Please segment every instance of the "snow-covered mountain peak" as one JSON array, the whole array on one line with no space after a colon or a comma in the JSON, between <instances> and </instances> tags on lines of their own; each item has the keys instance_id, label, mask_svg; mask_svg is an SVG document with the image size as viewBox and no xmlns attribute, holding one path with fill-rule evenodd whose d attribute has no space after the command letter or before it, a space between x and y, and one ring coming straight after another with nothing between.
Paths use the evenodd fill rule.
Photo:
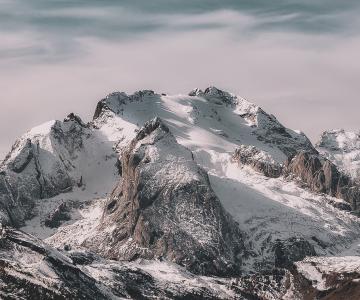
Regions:
<instances>
[{"instance_id":1,"label":"snow-covered mountain peak","mask_svg":"<svg viewBox=\"0 0 360 300\"><path fill-rule=\"evenodd\" d=\"M64 119L64 123L68 123L75 122L81 126L83 127L87 127L87 123L86 125L79 116L73 113L71 113L65 118Z\"/></svg>"},{"instance_id":2,"label":"snow-covered mountain peak","mask_svg":"<svg viewBox=\"0 0 360 300\"><path fill-rule=\"evenodd\" d=\"M0 218L13 225L22 224L24 220L30 216L38 200L51 197L77 189L83 189L101 194L108 192L116 179L116 156L112 149L112 144L103 135L89 127L76 114L70 114L63 121L55 120L47 122L30 130L17 140L1 165L0 184L0 208L5 207L6 214Z\"/></svg>"},{"instance_id":3,"label":"snow-covered mountain peak","mask_svg":"<svg viewBox=\"0 0 360 300\"><path fill-rule=\"evenodd\" d=\"M237 95L224 91L213 86L209 86L204 90L197 88L193 89L188 95L194 97L202 97L208 101L213 102L218 105L224 104L231 107L234 111L234 113L241 115L245 117L247 115L251 115L255 116L257 113L263 111L260 107ZM256 125L254 123L250 125Z\"/></svg>"},{"instance_id":4,"label":"snow-covered mountain peak","mask_svg":"<svg viewBox=\"0 0 360 300\"><path fill-rule=\"evenodd\" d=\"M224 104L234 109L234 113L238 114L247 119L251 126L262 126L264 122L258 122L258 116L262 115L266 115L270 120L274 121L277 119L273 116L268 114L259 106L237 95L224 91L213 86L209 86L204 91L198 88L193 90L188 94L191 96L201 97L209 101L219 105Z\"/></svg>"},{"instance_id":5,"label":"snow-covered mountain peak","mask_svg":"<svg viewBox=\"0 0 360 300\"><path fill-rule=\"evenodd\" d=\"M115 113L119 114L121 111L121 107L126 104L138 101L142 101L144 98L156 96L155 92L151 90L141 90L134 93L130 95L124 92L113 92L108 95L98 103L94 115L94 119L98 118L105 110L109 110Z\"/></svg>"},{"instance_id":6,"label":"snow-covered mountain peak","mask_svg":"<svg viewBox=\"0 0 360 300\"><path fill-rule=\"evenodd\" d=\"M80 117L72 113L71 113L63 121L53 120L46 122L38 126L32 128L19 138L17 139L12 148L4 160L4 164L16 158L20 152L29 141L33 144L38 144L41 148L50 152L55 152L54 147L56 147L55 138L61 143L63 142L59 141L64 138L69 139L69 134L74 138L83 134L87 135L91 134L89 129L87 129L87 125L82 121ZM82 145L75 145L74 143L73 147L78 148ZM69 151L74 152L75 149L68 149Z\"/></svg>"},{"instance_id":7,"label":"snow-covered mountain peak","mask_svg":"<svg viewBox=\"0 0 360 300\"><path fill-rule=\"evenodd\" d=\"M238 101L238 97L232 94L225 91L219 89L213 86L209 86L211 87L207 87L203 92L201 89L197 88L193 90L189 93L189 96L195 96L202 97L209 101L212 101L219 105L224 104L233 107L237 105Z\"/></svg>"},{"instance_id":8,"label":"snow-covered mountain peak","mask_svg":"<svg viewBox=\"0 0 360 300\"><path fill-rule=\"evenodd\" d=\"M186 95L169 95L143 90L130 95L120 91L110 94L99 102L92 121L86 124L76 114L70 114L62 121L51 121L32 129L17 140L1 167L0 178L0 224L16 227L45 240L51 247L12 228L7 234L0 226L0 255L6 259L7 269L0 273L0 298L4 282L15 282L7 291L12 292L25 284L31 289L41 286L46 294L52 289L56 294L65 285L85 294L87 284L102 288L85 298L102 300L103 291L106 299L151 297L165 299L198 295L197 299L254 299L253 295L262 299L302 299L302 291L297 284L306 284L315 296L319 285L303 278L313 278L306 272L314 270L311 261L325 267L329 256L359 255L360 225L358 216L360 185L337 168L335 164L351 171L359 166L359 135L342 131L331 131L324 134L316 150L304 134L287 128L260 107L240 97L213 87L197 89ZM87 274L82 287L77 277L67 278L60 270L65 259L68 268L65 274ZM236 276L235 279L201 277L195 274L226 276ZM322 256L320 263L315 259L303 260L308 256ZM11 249L17 249L16 255L12 257ZM128 260L120 263L110 259ZM54 259L55 253L64 259ZM355 272L351 278L360 278Z\"/></svg>"},{"instance_id":9,"label":"snow-covered mountain peak","mask_svg":"<svg viewBox=\"0 0 360 300\"><path fill-rule=\"evenodd\" d=\"M332 130L323 132L317 145L318 147L334 151L350 152L354 150L360 150L360 132L356 133L357 132L346 131L343 129L338 129L336 130Z\"/></svg>"},{"instance_id":10,"label":"snow-covered mountain peak","mask_svg":"<svg viewBox=\"0 0 360 300\"><path fill-rule=\"evenodd\" d=\"M88 138L91 134L90 128L89 130L86 124L82 121L80 117L72 113L71 113L62 121L55 120L49 121L33 128L20 137L14 144L11 150L4 160L4 165L19 157L20 152L27 148L27 145L32 144L39 149L46 151L52 154L59 152L61 147L68 152L69 155L73 157L76 156L76 152L81 150L83 146L83 138Z\"/></svg>"},{"instance_id":11,"label":"snow-covered mountain peak","mask_svg":"<svg viewBox=\"0 0 360 300\"><path fill-rule=\"evenodd\" d=\"M111 141L118 142L117 146L120 148L128 143L135 135L137 130L148 120L158 116L163 120L173 133L177 140L192 150L221 149L223 153L233 152L237 146L246 145L253 145L269 154L273 159L282 164L290 156L295 155L298 149L310 151L315 151L311 143L305 135L286 128L277 121L275 117L267 113L259 107L240 97L213 87L209 87L204 90L196 89L188 95L181 95L171 96L144 90L131 95L123 93L113 93L98 103L92 124L102 132Z\"/></svg>"},{"instance_id":12,"label":"snow-covered mountain peak","mask_svg":"<svg viewBox=\"0 0 360 300\"><path fill-rule=\"evenodd\" d=\"M355 179L360 179L360 133L352 132L341 129L339 130L335 130L325 131L321 136L319 141L316 145L319 152L330 160L348 174Z\"/></svg>"}]
</instances>

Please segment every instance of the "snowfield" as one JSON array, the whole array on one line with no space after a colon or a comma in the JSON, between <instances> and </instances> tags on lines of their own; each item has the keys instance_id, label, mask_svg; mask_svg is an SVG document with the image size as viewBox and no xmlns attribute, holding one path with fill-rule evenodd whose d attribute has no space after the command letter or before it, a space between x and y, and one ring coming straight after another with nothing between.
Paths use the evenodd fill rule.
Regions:
<instances>
[{"instance_id":1,"label":"snowfield","mask_svg":"<svg viewBox=\"0 0 360 300\"><path fill-rule=\"evenodd\" d=\"M208 172L211 186L222 205L237 223L244 236L248 254L243 260L242 273L246 275L272 270L275 264L274 250L278 243L286 243L292 239L303 241L316 253L317 257L310 257L295 263L299 273L312 282L315 289L324 290L328 289L323 273L360 272L360 219L352 212L340 209L333 203L346 203L341 199L312 192L296 178L283 177L269 178L246 165L240 165L232 161L233 152L239 147L252 146L261 154L253 159L284 166L286 160L299 149L315 151L304 134L284 127L272 116L246 100L211 87L204 91L194 90L188 95L159 95L151 91L142 91L129 96L124 93L112 93L99 103L93 120L79 131L76 148L69 147L67 137L60 142L54 134L54 126L61 128L61 132L74 134L73 122L51 121L32 129L19 139L3 164L3 169L8 165L23 165L24 150L28 139L41 150L38 159L44 177L57 178L59 174L68 174L73 188L53 196L35 199L31 215L20 229L43 240L52 247L62 249L66 247L78 251L87 251L81 244L95 235L108 199L120 178L118 161L122 156L123 151L134 138L144 123L157 116L164 122L179 143L190 150L197 164ZM188 285L195 289L205 287L216 291L219 298L235 299L235 291L228 288L231 281L194 275L169 262L139 260L125 264L127 268L139 268L166 286L169 281L169 289L176 289ZM358 135L341 131L331 131L324 134L317 147L318 151L356 179L360 173L360 142ZM104 284L109 290L114 284L114 269L122 268L118 262L98 262L81 267L82 271ZM58 226L50 227L45 224L47 219L62 203L66 203L67 216ZM148 152L149 156L158 156L176 160L177 155L168 147L169 153ZM44 265L35 265L44 275L56 281L56 275ZM188 175L181 169L173 170L173 182L179 182ZM24 262L31 268L32 264L38 264L37 260ZM285 298L300 297L289 292ZM110 233L114 228L106 228Z\"/></svg>"},{"instance_id":2,"label":"snowfield","mask_svg":"<svg viewBox=\"0 0 360 300\"><path fill-rule=\"evenodd\" d=\"M104 100L112 110L107 110L94 121L96 137L102 136L94 142L90 141L85 148L87 153L81 156L82 160L80 169L82 177L90 176L88 185L91 192L86 188L84 193L75 192L61 195L71 200L79 201L78 199L88 200L110 192L115 185L114 171L108 172L108 161L104 160L101 145L114 144L119 150L129 143L135 136L138 129L148 120L158 116L165 122L179 143L190 149L193 153L198 164L208 171L213 189L226 209L239 224L240 228L249 235L249 242L252 246L256 256L255 261L265 259L271 252L269 248L277 239L284 240L295 236L310 240L317 252L322 255L335 255L349 248L357 253L358 249L351 243L360 237L358 218L345 211L334 208L328 201L343 201L323 195L315 195L291 181L281 178L272 179L261 175L247 167L240 167L231 162L231 156L235 148L242 145L252 145L264 151L270 159L283 164L287 156L275 145L262 142L256 134L259 122L265 129L268 125L261 112L258 116L258 107L241 98L235 98L235 106L228 103L199 96L161 96L146 91L143 96L130 99L122 93L112 93ZM77 222L69 225L64 224L65 228L61 227L55 236L47 241L56 241L55 246L70 239L76 240L65 227L77 228ZM100 215L84 218L92 221L86 226L82 224L83 234L94 229L94 223L100 218L101 210L93 208ZM49 130L51 122L30 131L28 135L32 134L36 136ZM44 237L40 229L30 230L36 219L31 219L23 230L33 233L39 232L38 236ZM239 116L246 114L254 114L252 123ZM297 139L302 139L302 134L291 132ZM249 270L253 270L253 262L249 262ZM58 240L58 235L64 235L64 240ZM79 209L76 214L87 215ZM51 205L39 205L50 209ZM73 234L78 237L78 229ZM50 201L57 201L59 196ZM88 162L97 161L95 165ZM84 222L81 218L78 222Z\"/></svg>"}]
</instances>

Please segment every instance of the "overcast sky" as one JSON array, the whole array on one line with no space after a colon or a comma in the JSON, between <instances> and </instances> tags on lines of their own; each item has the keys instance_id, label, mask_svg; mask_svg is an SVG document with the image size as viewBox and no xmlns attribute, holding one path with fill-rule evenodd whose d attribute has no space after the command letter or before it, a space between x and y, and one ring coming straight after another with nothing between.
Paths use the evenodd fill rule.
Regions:
<instances>
[{"instance_id":1,"label":"overcast sky","mask_svg":"<svg viewBox=\"0 0 360 300\"><path fill-rule=\"evenodd\" d=\"M141 89L152 89L158 92L185 93L196 87L204 88L211 85L236 93L261 106L267 111L274 114L283 124L294 129L302 129L314 142L323 130L337 128L359 131L360 49L360 0L245 0L141 0L137 1L83 0L0 0L0 158L8 151L16 138L31 127L52 119L63 119L69 112L76 112L86 121L90 120L98 100L113 91L131 92Z\"/></svg>"}]
</instances>

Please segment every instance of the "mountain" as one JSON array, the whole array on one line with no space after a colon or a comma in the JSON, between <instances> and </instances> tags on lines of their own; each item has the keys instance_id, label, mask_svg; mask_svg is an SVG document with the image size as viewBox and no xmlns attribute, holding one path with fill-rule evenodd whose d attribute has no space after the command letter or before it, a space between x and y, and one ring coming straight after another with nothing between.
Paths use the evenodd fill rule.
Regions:
<instances>
[{"instance_id":1,"label":"mountain","mask_svg":"<svg viewBox=\"0 0 360 300\"><path fill-rule=\"evenodd\" d=\"M211 86L204 90L196 89L185 95L172 96L145 90L129 95L122 92L112 93L98 103L92 120L85 124L76 114L71 114L62 121L52 121L31 130L17 140L0 166L0 214L3 234L0 239L1 264L0 279L0 296L6 299L31 299L38 291L39 299L256 299L339 299L344 296L354 300L360 292L357 282L360 272L354 263L358 258L360 233L359 212L360 186L358 180L359 135L332 130L323 134L319 143L315 147L303 133L286 128L272 115L244 99Z\"/></svg>"}]
</instances>

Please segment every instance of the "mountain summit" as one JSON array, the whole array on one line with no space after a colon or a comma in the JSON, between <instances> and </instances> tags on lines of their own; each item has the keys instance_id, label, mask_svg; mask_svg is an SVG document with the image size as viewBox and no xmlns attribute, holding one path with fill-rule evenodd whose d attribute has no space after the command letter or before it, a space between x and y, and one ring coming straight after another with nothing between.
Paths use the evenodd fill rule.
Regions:
<instances>
[{"instance_id":1,"label":"mountain summit","mask_svg":"<svg viewBox=\"0 0 360 300\"><path fill-rule=\"evenodd\" d=\"M18 139L0 166L0 297L6 299L325 299L356 299L360 295L359 248L360 231L359 134L342 131L326 131L315 147L303 133L286 128L272 115L245 99L214 87L196 89L184 95L167 95L144 89L129 95L123 92L113 92L98 102L92 120L86 123L73 113L61 121L51 121L30 130Z\"/></svg>"}]
</instances>

